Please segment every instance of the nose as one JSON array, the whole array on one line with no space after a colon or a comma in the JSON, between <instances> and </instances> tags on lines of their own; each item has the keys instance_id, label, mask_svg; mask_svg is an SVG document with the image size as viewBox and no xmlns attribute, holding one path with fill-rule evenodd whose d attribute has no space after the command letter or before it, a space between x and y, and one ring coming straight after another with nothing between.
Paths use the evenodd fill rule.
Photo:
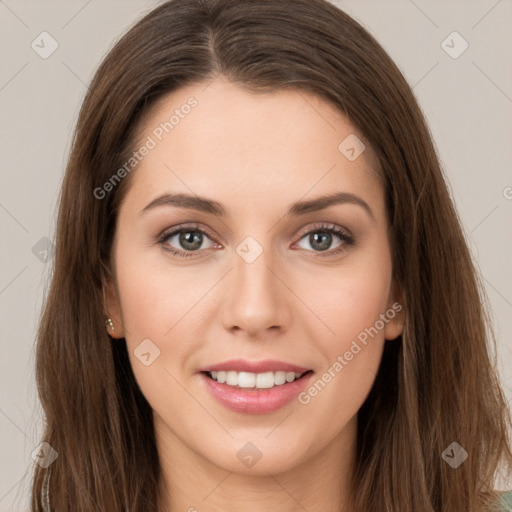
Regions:
<instances>
[{"instance_id":1,"label":"nose","mask_svg":"<svg viewBox=\"0 0 512 512\"><path fill-rule=\"evenodd\" d=\"M277 264L270 249L265 249L251 262L250 251L256 250L257 246L249 244L249 252L244 253L243 246L233 253L233 267L226 280L226 290L222 316L225 329L240 336L243 332L247 338L261 339L278 333L287 330L290 317L289 300L292 294L285 284L286 279L282 270L282 265Z\"/></svg>"}]
</instances>

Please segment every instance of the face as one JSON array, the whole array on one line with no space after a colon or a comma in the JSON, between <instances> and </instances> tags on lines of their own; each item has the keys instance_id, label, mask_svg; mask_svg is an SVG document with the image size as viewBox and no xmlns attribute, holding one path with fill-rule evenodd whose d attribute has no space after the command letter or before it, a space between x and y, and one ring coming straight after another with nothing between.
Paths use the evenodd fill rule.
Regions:
<instances>
[{"instance_id":1,"label":"face","mask_svg":"<svg viewBox=\"0 0 512 512\"><path fill-rule=\"evenodd\" d=\"M141 126L140 139L147 149L134 170L129 189L119 211L112 253L116 281L109 284L107 306L117 337L125 337L135 378L154 412L157 440L175 455L182 453L232 472L257 474L286 471L329 449L354 439L357 413L370 390L378 370L385 339L395 339L404 327L400 293L393 280L383 186L377 174L377 162L368 144L361 154L363 136L336 108L310 93L287 91L253 95L220 77L210 84L188 86L166 96L149 112ZM337 202L318 204L317 198L339 194ZM255 465L249 458L262 456Z\"/></svg>"}]
</instances>

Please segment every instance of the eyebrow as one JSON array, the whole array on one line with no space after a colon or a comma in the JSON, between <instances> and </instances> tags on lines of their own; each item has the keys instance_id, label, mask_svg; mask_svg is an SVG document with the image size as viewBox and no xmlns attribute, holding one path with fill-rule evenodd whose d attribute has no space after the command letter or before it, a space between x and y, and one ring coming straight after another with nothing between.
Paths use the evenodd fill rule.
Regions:
<instances>
[{"instance_id":1,"label":"eyebrow","mask_svg":"<svg viewBox=\"0 0 512 512\"><path fill-rule=\"evenodd\" d=\"M153 209L164 206L171 206L192 209L221 217L225 217L227 213L223 206L218 202L201 196L178 193L166 193L152 200L140 213L141 216ZM310 200L295 202L289 209L285 216L299 216L325 209L336 204L353 204L362 207L371 218L375 219L373 212L368 204L361 198L354 194L346 192L339 192L322 196Z\"/></svg>"}]
</instances>

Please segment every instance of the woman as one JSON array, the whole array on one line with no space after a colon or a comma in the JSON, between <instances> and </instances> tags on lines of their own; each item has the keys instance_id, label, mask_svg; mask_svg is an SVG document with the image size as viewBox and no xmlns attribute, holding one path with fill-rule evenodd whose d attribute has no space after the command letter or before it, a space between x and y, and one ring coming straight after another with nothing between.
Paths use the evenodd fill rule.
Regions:
<instances>
[{"instance_id":1,"label":"woman","mask_svg":"<svg viewBox=\"0 0 512 512\"><path fill-rule=\"evenodd\" d=\"M492 334L481 298L482 291L424 119L406 80L378 43L354 20L324 0L174 0L160 5L135 25L111 50L95 75L81 111L62 189L52 283L38 334L37 381L47 423L43 439L59 457L35 469L32 510L189 511L197 510L468 511L505 510L507 497L493 490L497 471L511 471L510 414L489 353Z\"/></svg>"}]
</instances>

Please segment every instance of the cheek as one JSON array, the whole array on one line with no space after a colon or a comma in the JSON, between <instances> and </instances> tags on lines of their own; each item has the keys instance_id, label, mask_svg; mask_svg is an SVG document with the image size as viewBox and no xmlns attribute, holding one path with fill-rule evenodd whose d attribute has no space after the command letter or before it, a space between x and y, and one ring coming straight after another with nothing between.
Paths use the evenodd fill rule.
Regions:
<instances>
[{"instance_id":1,"label":"cheek","mask_svg":"<svg viewBox=\"0 0 512 512\"><path fill-rule=\"evenodd\" d=\"M380 315L385 314L388 304L391 282L391 266L390 259L385 252L377 251L373 253L369 251L366 255L361 253L359 258L351 264L343 265L336 269L330 269L329 273L317 274L310 283L314 281L316 286L311 286L313 293L311 300L323 324L316 322L317 330L319 324L322 332L327 333L322 336L316 335L313 339L321 339L325 353L331 358L342 351L348 350L353 340L358 338L363 341L368 330L377 325L378 335L373 334L375 339L383 339L384 331Z\"/></svg>"},{"instance_id":2,"label":"cheek","mask_svg":"<svg viewBox=\"0 0 512 512\"><path fill-rule=\"evenodd\" d=\"M161 253L157 259L153 256L159 252L155 250L153 254L141 252L138 256L135 250L129 257L120 260L118 271L119 290L123 315L123 321L129 337L133 341L141 337L152 337L159 339L169 338L173 329L179 328L178 323L190 321L190 315L194 315L193 305L198 303L208 290L207 283L198 279L192 278L193 274L185 269L170 266Z\"/></svg>"},{"instance_id":3,"label":"cheek","mask_svg":"<svg viewBox=\"0 0 512 512\"><path fill-rule=\"evenodd\" d=\"M341 335L341 341L358 337L368 329L376 324L381 314L385 313L389 292L390 280L382 276L374 276L365 273L359 280L357 275L353 276L342 283L342 288L333 300L330 306L330 315L334 326L333 330ZM383 328L380 335L384 336Z\"/></svg>"},{"instance_id":4,"label":"cheek","mask_svg":"<svg viewBox=\"0 0 512 512\"><path fill-rule=\"evenodd\" d=\"M125 337L131 365L135 378L143 394L155 411L159 411L164 404L172 404L172 410L186 410L190 405L190 396L179 383L182 368L188 364L190 356L196 348L187 329L197 312L193 307L206 292L205 286L191 282L190 275L177 268L172 269L133 251L129 257L118 259L117 274Z\"/></svg>"},{"instance_id":5,"label":"cheek","mask_svg":"<svg viewBox=\"0 0 512 512\"><path fill-rule=\"evenodd\" d=\"M171 263L158 249L150 250L145 249L138 251L135 246L123 252L128 256L118 258L117 274L125 337L132 368L135 376L148 401L153 404L165 403L172 395L174 403L183 400L182 406L186 407L187 395L173 377L187 373L193 363L192 359L204 342L201 331L198 326L204 322L205 307L209 302L211 287L217 280L215 276ZM151 354L140 359L141 354Z\"/></svg>"},{"instance_id":6,"label":"cheek","mask_svg":"<svg viewBox=\"0 0 512 512\"><path fill-rule=\"evenodd\" d=\"M386 324L382 318L382 314L388 321L393 315L386 316L391 280L391 263L387 253L376 249L374 252L368 251L352 264L332 272L321 287L316 287L315 298L317 311L327 329L321 328L322 334L319 334L318 321L311 324L310 337L316 341L316 348L322 356L323 366L317 373L311 384L299 398L299 402L323 418L331 435L335 435L340 426L346 423L360 408L372 386L379 367L384 345L384 328Z\"/></svg>"}]
</instances>

